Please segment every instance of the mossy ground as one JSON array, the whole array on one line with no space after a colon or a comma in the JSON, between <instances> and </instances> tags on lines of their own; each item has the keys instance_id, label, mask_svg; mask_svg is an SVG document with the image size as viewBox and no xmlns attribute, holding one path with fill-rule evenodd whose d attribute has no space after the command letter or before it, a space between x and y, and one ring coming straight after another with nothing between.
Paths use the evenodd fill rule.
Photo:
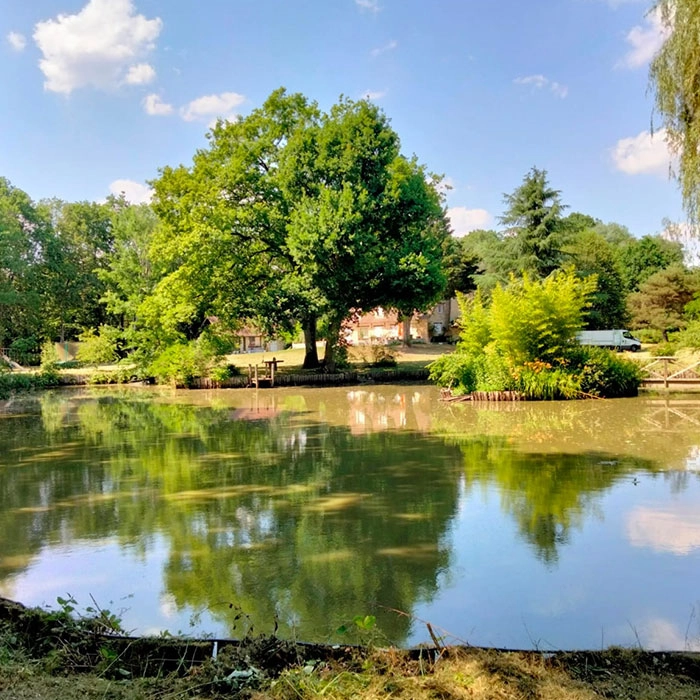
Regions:
<instances>
[{"instance_id":1,"label":"mossy ground","mask_svg":"<svg viewBox=\"0 0 700 700\"><path fill-rule=\"evenodd\" d=\"M106 635L99 619L75 621L63 613L49 613L0 600L0 698L11 700L91 700L217 698L300 700L313 698L375 700L382 698L425 700L586 700L598 698L617 700L700 700L700 657L687 654L651 653L638 650L612 649L604 651L549 654L457 648L410 650L333 647L294 644L269 637L258 637L221 647L215 658L211 653L212 643L168 638L136 640Z\"/></svg>"}]
</instances>

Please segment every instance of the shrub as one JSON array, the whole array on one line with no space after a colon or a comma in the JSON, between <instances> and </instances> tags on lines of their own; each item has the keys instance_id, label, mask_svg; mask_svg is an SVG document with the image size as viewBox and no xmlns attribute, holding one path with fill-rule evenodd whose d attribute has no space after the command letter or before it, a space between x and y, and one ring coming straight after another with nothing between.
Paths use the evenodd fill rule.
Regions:
<instances>
[{"instance_id":1,"label":"shrub","mask_svg":"<svg viewBox=\"0 0 700 700\"><path fill-rule=\"evenodd\" d=\"M42 345L41 352L41 368L46 370L55 369L58 365L60 359L54 343L47 339Z\"/></svg>"},{"instance_id":2,"label":"shrub","mask_svg":"<svg viewBox=\"0 0 700 700\"><path fill-rule=\"evenodd\" d=\"M223 382L232 377L240 375L240 370L236 365L230 364L225 365L221 365L213 367L209 371L209 377L216 382Z\"/></svg>"},{"instance_id":3,"label":"shrub","mask_svg":"<svg viewBox=\"0 0 700 700\"><path fill-rule=\"evenodd\" d=\"M642 379L641 367L635 362L621 357L615 353L601 348L582 348L579 360L580 391L585 394L608 398L635 396Z\"/></svg>"},{"instance_id":4,"label":"shrub","mask_svg":"<svg viewBox=\"0 0 700 700\"><path fill-rule=\"evenodd\" d=\"M650 328L645 328L636 330L631 333L643 343L658 343L663 340L663 336L661 330Z\"/></svg>"},{"instance_id":5,"label":"shrub","mask_svg":"<svg viewBox=\"0 0 700 700\"><path fill-rule=\"evenodd\" d=\"M560 367L556 369L547 363L529 363L521 368L517 374L515 389L521 393L524 398L540 400L574 399L579 397L581 393L581 386L580 379L570 371Z\"/></svg>"},{"instance_id":6,"label":"shrub","mask_svg":"<svg viewBox=\"0 0 700 700\"><path fill-rule=\"evenodd\" d=\"M203 374L211 358L198 345L196 340L189 343L178 343L168 346L156 356L149 368L149 373L155 378L158 383L169 383L177 387L188 387L192 386L194 378Z\"/></svg>"},{"instance_id":7,"label":"shrub","mask_svg":"<svg viewBox=\"0 0 700 700\"><path fill-rule=\"evenodd\" d=\"M58 373L52 369L35 374L27 373L13 373L4 371L0 373L0 399L5 399L14 393L50 387L58 384Z\"/></svg>"},{"instance_id":8,"label":"shrub","mask_svg":"<svg viewBox=\"0 0 700 700\"><path fill-rule=\"evenodd\" d=\"M79 339L81 343L78 352L77 359L86 364L96 366L102 364L106 364L113 363L117 358L117 349L121 334L120 329L105 325L101 325L98 332L93 329L89 329L80 334Z\"/></svg>"},{"instance_id":9,"label":"shrub","mask_svg":"<svg viewBox=\"0 0 700 700\"><path fill-rule=\"evenodd\" d=\"M696 320L692 320L685 329L676 334L673 339L680 347L685 347L693 349L700 349L700 321Z\"/></svg>"},{"instance_id":10,"label":"shrub","mask_svg":"<svg viewBox=\"0 0 700 700\"><path fill-rule=\"evenodd\" d=\"M398 350L396 345L378 344L373 344L370 348L371 357L370 366L379 368L382 367L395 367L397 364L397 359Z\"/></svg>"},{"instance_id":11,"label":"shrub","mask_svg":"<svg viewBox=\"0 0 700 700\"><path fill-rule=\"evenodd\" d=\"M443 355L428 365L430 379L439 385L450 389L454 395L461 395L470 393L476 390L476 372L473 361L466 352L458 351L450 354Z\"/></svg>"},{"instance_id":12,"label":"shrub","mask_svg":"<svg viewBox=\"0 0 700 700\"><path fill-rule=\"evenodd\" d=\"M674 342L664 342L658 344L650 349L650 353L654 356L658 357L667 356L673 356L679 348L678 344Z\"/></svg>"}]
</instances>

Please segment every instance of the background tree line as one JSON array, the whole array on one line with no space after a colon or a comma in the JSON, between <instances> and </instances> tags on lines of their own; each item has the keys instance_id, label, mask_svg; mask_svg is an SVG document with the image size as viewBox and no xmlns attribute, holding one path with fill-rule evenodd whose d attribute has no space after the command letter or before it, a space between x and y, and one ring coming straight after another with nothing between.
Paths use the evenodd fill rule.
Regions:
<instances>
[{"instance_id":1,"label":"background tree line","mask_svg":"<svg viewBox=\"0 0 700 700\"><path fill-rule=\"evenodd\" d=\"M596 279L585 321L588 328L649 328L660 337L685 328L688 342L700 334L695 328L700 286L697 273L684 266L682 245L653 234L635 239L625 227L567 209L543 170L533 168L513 192L505 195L501 230L477 230L462 238L452 237L438 180L415 159L401 154L399 138L382 111L367 101L341 100L326 113L301 95L278 90L247 117L219 123L211 130L208 147L196 152L191 166L164 167L155 182L152 205L131 205L121 196L103 202L32 201L29 195L0 178L0 345L21 354L37 353L42 343L82 338L88 356L99 362L128 356L146 368L185 364L200 372L212 356L235 349L233 331L251 321L271 336L304 334L307 349L305 366L317 368L316 338L327 339L325 362L330 367L342 359L343 325L359 313L380 306L396 309L406 318L444 298L479 290L487 298L514 273L538 280L571 268L580 279Z\"/></svg>"}]
</instances>

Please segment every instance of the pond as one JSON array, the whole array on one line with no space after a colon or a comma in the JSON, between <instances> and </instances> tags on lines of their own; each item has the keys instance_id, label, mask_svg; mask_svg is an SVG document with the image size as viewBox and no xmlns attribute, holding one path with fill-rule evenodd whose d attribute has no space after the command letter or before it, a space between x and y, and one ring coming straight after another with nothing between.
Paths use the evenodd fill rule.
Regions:
<instances>
[{"instance_id":1,"label":"pond","mask_svg":"<svg viewBox=\"0 0 700 700\"><path fill-rule=\"evenodd\" d=\"M364 635L380 643L407 645L431 640L426 623L450 642L517 648L563 649L638 644L657 649L700 649L700 397L545 403L444 404L431 386L374 386L349 388L178 392L143 388L65 390L18 398L0 405L0 594L28 604L57 607L57 597L70 595L83 607L98 605L119 613L127 630L239 637L251 630L308 641L353 641ZM356 615L375 615L376 626L365 632L351 622Z\"/></svg>"}]
</instances>

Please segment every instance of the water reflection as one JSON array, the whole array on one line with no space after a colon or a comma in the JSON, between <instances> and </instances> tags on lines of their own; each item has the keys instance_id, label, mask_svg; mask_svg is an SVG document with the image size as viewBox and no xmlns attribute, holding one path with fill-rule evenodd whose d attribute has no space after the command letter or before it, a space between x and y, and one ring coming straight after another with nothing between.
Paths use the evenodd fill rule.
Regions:
<instances>
[{"instance_id":1,"label":"water reflection","mask_svg":"<svg viewBox=\"0 0 700 700\"><path fill-rule=\"evenodd\" d=\"M560 646L590 646L571 624L575 610L590 616L604 596L627 595L604 582L588 580L575 569L580 558L594 568L611 566L586 551L596 537L625 561L634 577L653 569L660 553L688 560L689 570L700 552L698 455L700 403L648 399L550 404L451 405L439 403L432 387L310 390L306 391L161 393L136 390L49 393L13 406L0 415L0 590L37 604L83 587L108 598L139 592L154 611L135 601L140 630L178 623L194 611L207 611L204 630L232 635L241 632L240 609L246 613L245 624L269 631L277 621L283 634L327 640L348 616L373 612L391 642L417 641L423 635L409 617L388 612L389 607L436 621L443 615L451 632L465 634L482 620L494 636L472 641L529 646L527 640L500 626L495 606L517 619L527 614L553 632L559 623L572 629ZM677 625L664 602L656 618ZM666 593L649 591L654 606ZM86 570L102 572L98 579L87 577ZM546 599L537 586L550 586Z\"/></svg>"}]
</instances>

